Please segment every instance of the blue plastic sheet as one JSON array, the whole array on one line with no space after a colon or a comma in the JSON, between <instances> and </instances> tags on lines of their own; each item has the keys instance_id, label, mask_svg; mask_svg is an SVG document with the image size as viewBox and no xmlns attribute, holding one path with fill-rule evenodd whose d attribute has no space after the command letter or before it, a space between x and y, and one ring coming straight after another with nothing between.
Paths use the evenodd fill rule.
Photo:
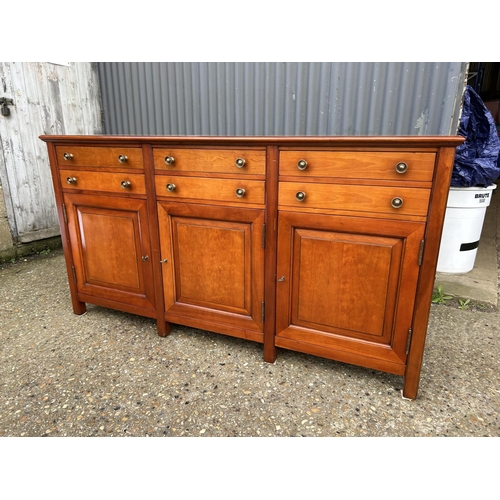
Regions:
<instances>
[{"instance_id":1,"label":"blue plastic sheet","mask_svg":"<svg viewBox=\"0 0 500 500\"><path fill-rule=\"evenodd\" d=\"M466 138L465 142L456 148L456 155L452 175L451 186L460 187L488 187L500 177L500 161L499 157L500 147L500 141L493 117L477 94L471 87L467 86L465 91L462 114L460 121L458 134Z\"/></svg>"}]
</instances>

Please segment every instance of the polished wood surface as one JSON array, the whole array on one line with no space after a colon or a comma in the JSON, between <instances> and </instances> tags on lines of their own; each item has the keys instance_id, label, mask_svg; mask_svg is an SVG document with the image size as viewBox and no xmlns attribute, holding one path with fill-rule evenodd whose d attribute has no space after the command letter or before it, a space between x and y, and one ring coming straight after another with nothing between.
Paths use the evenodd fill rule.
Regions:
<instances>
[{"instance_id":1,"label":"polished wood surface","mask_svg":"<svg viewBox=\"0 0 500 500\"><path fill-rule=\"evenodd\" d=\"M137 147L143 144L147 144L153 147L173 147L181 146L189 148L195 147L212 148L233 148L238 149L259 146L263 147L272 146L279 146L280 150L295 149L315 149L319 147L328 147L354 151L361 151L367 148L371 151L424 151L435 152L441 148L448 147L455 148L464 141L464 137L456 136L330 136L184 136L180 135L168 136L112 135L42 135L38 137L43 141L60 145L69 144L91 146L115 147L123 145L130 147Z\"/></svg>"},{"instance_id":2,"label":"polished wood surface","mask_svg":"<svg viewBox=\"0 0 500 500\"><path fill-rule=\"evenodd\" d=\"M162 271L162 266L160 250L159 229L157 203L154 180L154 168L152 150L149 144L142 142L142 147L144 162L144 170L146 187L148 195L147 200L151 247L151 256L153 275L153 282L155 298L155 313L157 325L158 335L165 338L171 331L171 324L165 321L164 308L164 304L163 285L161 281Z\"/></svg>"},{"instance_id":3,"label":"polished wood surface","mask_svg":"<svg viewBox=\"0 0 500 500\"><path fill-rule=\"evenodd\" d=\"M414 313L413 330L404 381L403 396L410 399L415 399L418 393L419 381L424 351L430 309L442 231L445 214L454 157L455 153L454 149L443 149L438 152L436 163L436 175L431 200L428 222L426 227L425 244L423 251L421 271L416 296L416 303Z\"/></svg>"},{"instance_id":4,"label":"polished wood surface","mask_svg":"<svg viewBox=\"0 0 500 500\"><path fill-rule=\"evenodd\" d=\"M265 215L266 219L265 238L264 247L265 245L265 260L264 264L265 274L265 304L269 304L264 313L264 361L271 363L275 363L277 356L277 348L275 342L276 320L276 277L277 255L277 220L278 214L277 207L278 189L279 149L275 146L268 146L267 153L266 198L266 204Z\"/></svg>"},{"instance_id":5,"label":"polished wood surface","mask_svg":"<svg viewBox=\"0 0 500 500\"><path fill-rule=\"evenodd\" d=\"M372 214L385 213L397 215L412 215L423 216L427 215L430 193L430 189L422 189L399 187L362 186L315 183L280 182L278 203L280 209L286 210L290 206L302 210L322 208L360 212L368 212ZM403 203L399 208L394 208L391 203L396 198L400 198ZM297 198L297 193L305 193L305 199L301 202Z\"/></svg>"},{"instance_id":6,"label":"polished wood surface","mask_svg":"<svg viewBox=\"0 0 500 500\"><path fill-rule=\"evenodd\" d=\"M182 172L221 173L226 173L242 175L264 175L266 171L266 151L264 148L260 149L218 149L164 148L154 148L153 151L155 169ZM245 163L239 168L236 163L237 159L242 159ZM166 157L173 159L173 163L166 163Z\"/></svg>"},{"instance_id":7,"label":"polished wood surface","mask_svg":"<svg viewBox=\"0 0 500 500\"><path fill-rule=\"evenodd\" d=\"M149 258L150 246L147 219L146 201L138 199L115 198L93 195L86 195L67 193L64 198L78 293L130 304L142 308L154 309L154 294L151 262Z\"/></svg>"},{"instance_id":8,"label":"polished wood surface","mask_svg":"<svg viewBox=\"0 0 500 500\"><path fill-rule=\"evenodd\" d=\"M232 327L236 336L245 336L242 332L249 329L260 333L258 341L262 341L263 324L262 315L262 303L264 299L264 250L262 243L264 210L230 209L203 205L170 203L159 201L158 207L166 318L173 314L197 318L201 315L213 322Z\"/></svg>"},{"instance_id":9,"label":"polished wood surface","mask_svg":"<svg viewBox=\"0 0 500 500\"><path fill-rule=\"evenodd\" d=\"M390 152L327 151L297 150L299 151L280 151L280 175L300 175L306 177L325 177L393 180L402 182L411 181L432 181L435 159L435 153ZM406 163L407 171L399 174L395 167L400 163ZM298 169L298 164L303 159L307 164L304 170Z\"/></svg>"},{"instance_id":10,"label":"polished wood surface","mask_svg":"<svg viewBox=\"0 0 500 500\"><path fill-rule=\"evenodd\" d=\"M74 313L83 314L86 302L156 318L159 336L167 335L173 322L263 343L265 361L274 362L281 347L404 376L403 396L413 399L417 396L433 284L455 147L464 140L459 137L217 137L41 136L47 142ZM300 159L307 162L304 171L296 167ZM300 190L307 194L302 202L295 197ZM396 197L404 202L398 209L392 205ZM395 165L405 162L404 172L398 173ZM175 190L166 190L166 184L175 184Z\"/></svg>"},{"instance_id":11,"label":"polished wood surface","mask_svg":"<svg viewBox=\"0 0 500 500\"><path fill-rule=\"evenodd\" d=\"M60 146L56 146L56 154L58 165L62 168L70 168L73 166L96 167L115 167L121 169L143 169L143 157L141 148L111 147L91 147L70 145L72 147Z\"/></svg>"},{"instance_id":12,"label":"polished wood surface","mask_svg":"<svg viewBox=\"0 0 500 500\"><path fill-rule=\"evenodd\" d=\"M301 214L281 212L279 218L277 284L277 336L307 344L353 351L395 363L405 363L405 345L412 319L413 302L418 276L418 254L425 227L422 223L368 220L364 219Z\"/></svg>"},{"instance_id":13,"label":"polished wood surface","mask_svg":"<svg viewBox=\"0 0 500 500\"><path fill-rule=\"evenodd\" d=\"M265 202L265 181L248 180L244 178L236 180L232 179L206 178L177 176L173 175L157 175L155 178L156 192L158 197L164 197L172 199L182 198L188 200L196 200L226 202L238 205L259 205L263 206ZM168 183L175 185L175 190L170 192L167 188ZM244 189L244 194L240 197L237 196L237 189Z\"/></svg>"},{"instance_id":14,"label":"polished wood surface","mask_svg":"<svg viewBox=\"0 0 500 500\"><path fill-rule=\"evenodd\" d=\"M77 170L59 170L62 189L74 191L78 190L107 192L123 194L135 194L146 195L145 179L143 174L120 173L98 172ZM125 188L122 183L127 183Z\"/></svg>"}]
</instances>

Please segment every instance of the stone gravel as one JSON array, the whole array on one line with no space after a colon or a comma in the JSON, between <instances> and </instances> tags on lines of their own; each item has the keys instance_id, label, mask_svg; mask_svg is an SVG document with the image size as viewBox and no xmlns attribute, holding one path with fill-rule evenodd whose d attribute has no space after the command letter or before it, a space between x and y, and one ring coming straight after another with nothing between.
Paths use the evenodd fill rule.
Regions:
<instances>
[{"instance_id":1,"label":"stone gravel","mask_svg":"<svg viewBox=\"0 0 500 500\"><path fill-rule=\"evenodd\" d=\"M86 314L77 317L72 311L62 250L56 250L47 255L32 257L0 266L0 436L220 436L493 436L500 437L500 313L458 309L440 305L432 307L418 399L411 401L401 398L402 377L280 349L276 364L264 363L262 346L256 343L176 325L167 338L158 337L154 320L90 305Z\"/></svg>"}]
</instances>

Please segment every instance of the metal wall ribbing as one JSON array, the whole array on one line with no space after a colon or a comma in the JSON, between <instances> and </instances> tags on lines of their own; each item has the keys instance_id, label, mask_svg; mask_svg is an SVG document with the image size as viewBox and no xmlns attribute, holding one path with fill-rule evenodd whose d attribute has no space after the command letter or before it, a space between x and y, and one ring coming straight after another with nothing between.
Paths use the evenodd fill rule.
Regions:
<instances>
[{"instance_id":1,"label":"metal wall ribbing","mask_svg":"<svg viewBox=\"0 0 500 500\"><path fill-rule=\"evenodd\" d=\"M208 135L212 136L275 135L295 136L300 135L324 136L335 135L455 135L468 64L462 62L426 63L406 62L371 63L291 62L240 63L226 62L181 63L143 62L100 62L98 67L105 119L104 130L108 134L155 135Z\"/></svg>"}]
</instances>

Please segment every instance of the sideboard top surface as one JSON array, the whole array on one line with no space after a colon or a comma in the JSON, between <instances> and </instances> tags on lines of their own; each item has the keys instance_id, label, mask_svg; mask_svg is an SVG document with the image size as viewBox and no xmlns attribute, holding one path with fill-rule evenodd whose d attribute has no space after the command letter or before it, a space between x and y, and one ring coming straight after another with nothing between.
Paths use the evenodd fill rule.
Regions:
<instances>
[{"instance_id":1,"label":"sideboard top surface","mask_svg":"<svg viewBox=\"0 0 500 500\"><path fill-rule=\"evenodd\" d=\"M231 145L242 144L260 146L271 145L287 147L301 145L325 147L370 147L374 148L387 147L417 147L421 148L456 147L466 139L461 136L319 136L141 136L119 135L41 135L40 140L49 143L77 143L93 145L114 143L119 144L140 144L144 143L162 145Z\"/></svg>"}]
</instances>

